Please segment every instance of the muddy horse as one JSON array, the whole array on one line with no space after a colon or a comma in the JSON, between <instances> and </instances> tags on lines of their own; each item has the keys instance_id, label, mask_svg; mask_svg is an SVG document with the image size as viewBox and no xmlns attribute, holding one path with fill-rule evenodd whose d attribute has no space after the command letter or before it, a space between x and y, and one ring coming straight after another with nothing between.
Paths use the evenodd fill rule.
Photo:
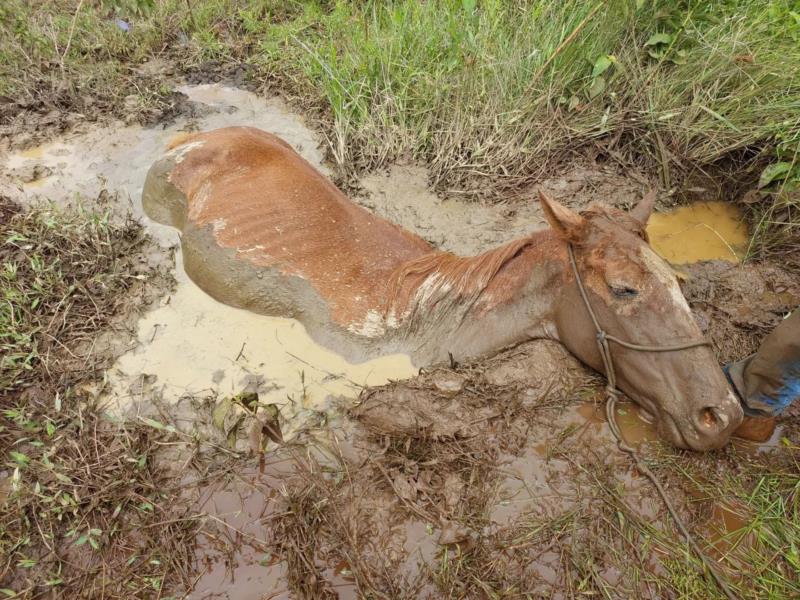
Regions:
<instances>
[{"instance_id":1,"label":"muddy horse","mask_svg":"<svg viewBox=\"0 0 800 600\"><path fill-rule=\"evenodd\" d=\"M355 204L279 137L249 127L232 127L183 136L173 141L165 154L150 168L143 192L143 207L151 219L180 229L185 271L199 286L218 301L257 313L298 319L314 339L355 362L386 353L405 352L419 366L449 359L474 358L535 337L557 340L588 366L605 373L595 331L576 274L604 332L644 345L679 344L702 337L670 267L649 248L645 228L655 200L650 194L629 212L597 204L579 214L540 193L540 203L550 227L476 256L462 257L434 249L423 239ZM666 352L643 352L617 345L612 351L618 387L656 418L660 435L678 447L706 450L723 446L742 419L742 411L707 345Z\"/></svg>"}]
</instances>

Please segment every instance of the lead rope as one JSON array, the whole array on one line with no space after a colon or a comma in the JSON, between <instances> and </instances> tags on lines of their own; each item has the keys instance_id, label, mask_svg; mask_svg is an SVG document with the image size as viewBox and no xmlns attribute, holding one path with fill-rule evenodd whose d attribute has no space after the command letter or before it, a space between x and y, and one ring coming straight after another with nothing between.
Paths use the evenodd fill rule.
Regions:
<instances>
[{"instance_id":1,"label":"lead rope","mask_svg":"<svg viewBox=\"0 0 800 600\"><path fill-rule=\"evenodd\" d=\"M616 420L616 405L619 394L616 384L616 375L609 344L612 341L624 347L635 350L649 352L663 352L693 348L710 344L705 340L695 341L682 344L666 346L646 346L631 343L607 334L602 328L590 303L577 267L572 244L568 244L568 252L571 264L582 299L596 331L596 340L604 366L607 383L605 390L607 399L605 410L609 427L616 439L618 448L630 456L639 472L646 476L656 489L672 518L685 538L689 546L700 559L728 600L737 600L737 597L721 577L710 560L696 542L674 507L661 483L651 469L642 461L634 448L626 443Z\"/></svg>"}]
</instances>

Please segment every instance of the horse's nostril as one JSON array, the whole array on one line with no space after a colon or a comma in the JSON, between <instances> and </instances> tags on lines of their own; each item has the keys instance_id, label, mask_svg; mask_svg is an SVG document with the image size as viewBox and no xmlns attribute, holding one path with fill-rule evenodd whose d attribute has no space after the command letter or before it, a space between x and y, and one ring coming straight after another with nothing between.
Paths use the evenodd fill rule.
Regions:
<instances>
[{"instance_id":1,"label":"horse's nostril","mask_svg":"<svg viewBox=\"0 0 800 600\"><path fill-rule=\"evenodd\" d=\"M699 424L702 430L709 432L718 432L726 429L729 423L729 418L725 411L720 409L719 407L710 406L702 409L699 414Z\"/></svg>"},{"instance_id":2,"label":"horse's nostril","mask_svg":"<svg viewBox=\"0 0 800 600\"><path fill-rule=\"evenodd\" d=\"M707 429L716 429L719 424L720 426L720 420L717 413L712 407L707 407L701 410L701 417L700 421L703 427Z\"/></svg>"}]
</instances>

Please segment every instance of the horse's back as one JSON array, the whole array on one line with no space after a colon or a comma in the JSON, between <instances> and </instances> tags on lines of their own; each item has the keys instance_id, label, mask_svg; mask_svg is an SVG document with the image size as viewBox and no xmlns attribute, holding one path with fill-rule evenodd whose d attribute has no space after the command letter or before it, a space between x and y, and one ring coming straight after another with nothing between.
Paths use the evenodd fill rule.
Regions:
<instances>
[{"instance_id":1,"label":"horse's back","mask_svg":"<svg viewBox=\"0 0 800 600\"><path fill-rule=\"evenodd\" d=\"M343 320L350 320L350 313L373 309L377 306L388 276L400 264L432 250L425 241L353 203L284 141L270 133L247 127L232 127L189 135L175 141L169 151L151 167L143 198L145 210L152 219L178 227L185 234L200 231L212 236L214 244L235 254L236 258L258 266L278 268L282 273L307 279L327 302L344 313Z\"/></svg>"}]
</instances>

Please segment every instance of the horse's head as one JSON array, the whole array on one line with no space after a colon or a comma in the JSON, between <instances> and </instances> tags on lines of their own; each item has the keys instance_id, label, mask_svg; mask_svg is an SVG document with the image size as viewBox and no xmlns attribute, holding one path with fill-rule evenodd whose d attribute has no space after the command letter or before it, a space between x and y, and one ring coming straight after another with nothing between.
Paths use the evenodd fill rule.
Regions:
<instances>
[{"instance_id":1,"label":"horse's head","mask_svg":"<svg viewBox=\"0 0 800 600\"><path fill-rule=\"evenodd\" d=\"M540 194L546 219L560 237L573 245L578 269L601 328L607 333L634 344L653 346L674 345L703 339L671 268L648 245L645 227L653 207L654 195L647 195L629 214L609 207L594 206L579 214ZM659 433L678 447L705 450L722 447L742 420L742 408L730 389L710 347L704 346L665 352L649 352L622 347L611 342L611 351L619 388L657 419ZM567 267L563 292L555 309L556 326L560 340L578 358L600 372L604 371L601 355L597 347L595 329L581 296L571 268Z\"/></svg>"}]
</instances>

